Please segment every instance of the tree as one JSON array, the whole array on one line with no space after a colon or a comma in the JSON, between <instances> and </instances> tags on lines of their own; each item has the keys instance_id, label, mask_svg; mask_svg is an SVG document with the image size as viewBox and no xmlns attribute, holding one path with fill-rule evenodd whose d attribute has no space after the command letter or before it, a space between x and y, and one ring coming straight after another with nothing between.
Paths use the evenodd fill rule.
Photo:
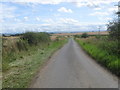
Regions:
<instances>
[{"instance_id":1,"label":"tree","mask_svg":"<svg viewBox=\"0 0 120 90\"><path fill-rule=\"evenodd\" d=\"M108 28L106 29L110 32L109 33L111 39L120 40L120 22L119 22L116 20L113 21L108 23L110 24L107 25Z\"/></svg>"},{"instance_id":2,"label":"tree","mask_svg":"<svg viewBox=\"0 0 120 90\"><path fill-rule=\"evenodd\" d=\"M81 38L86 38L90 36L86 33L83 33L81 36Z\"/></svg>"},{"instance_id":3,"label":"tree","mask_svg":"<svg viewBox=\"0 0 120 90\"><path fill-rule=\"evenodd\" d=\"M107 30L109 31L109 38L115 41L116 41L117 48L116 52L119 56L120 54L120 22L116 21L111 21L113 22L109 22Z\"/></svg>"},{"instance_id":4,"label":"tree","mask_svg":"<svg viewBox=\"0 0 120 90\"><path fill-rule=\"evenodd\" d=\"M24 33L22 37L24 39L22 40L27 40L30 45L38 44L37 43L37 37L35 33L33 32L28 32Z\"/></svg>"}]
</instances>

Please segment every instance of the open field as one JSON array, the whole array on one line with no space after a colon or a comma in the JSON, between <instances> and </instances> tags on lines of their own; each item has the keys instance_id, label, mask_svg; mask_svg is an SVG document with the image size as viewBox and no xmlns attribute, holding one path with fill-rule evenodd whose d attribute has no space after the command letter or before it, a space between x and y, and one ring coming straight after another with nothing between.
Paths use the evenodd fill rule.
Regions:
<instances>
[{"instance_id":1,"label":"open field","mask_svg":"<svg viewBox=\"0 0 120 90\"><path fill-rule=\"evenodd\" d=\"M85 32L82 32L78 33L64 33L52 34L54 36L62 36L75 35L81 35ZM98 35L98 34L102 35L106 35L110 34L106 31L103 31L99 32L86 32L87 34L92 35Z\"/></svg>"}]
</instances>

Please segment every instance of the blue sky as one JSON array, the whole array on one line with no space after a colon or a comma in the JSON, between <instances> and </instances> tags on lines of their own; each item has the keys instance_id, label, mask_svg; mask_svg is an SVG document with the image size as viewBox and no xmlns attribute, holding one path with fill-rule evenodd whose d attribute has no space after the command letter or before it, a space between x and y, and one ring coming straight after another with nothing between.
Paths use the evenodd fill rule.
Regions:
<instances>
[{"instance_id":1,"label":"blue sky","mask_svg":"<svg viewBox=\"0 0 120 90\"><path fill-rule=\"evenodd\" d=\"M115 5L117 4L118 0L74 0L20 0L22 1L14 0L3 0L5 1L0 0L0 22L2 23L0 27L0 32L5 33L20 33L28 31L48 32L52 32L56 31L61 32L71 32L80 31L78 32L85 31L98 31L99 26L101 30L106 30L106 24L114 18L118 17L114 14L117 10L117 8Z\"/></svg>"}]
</instances>

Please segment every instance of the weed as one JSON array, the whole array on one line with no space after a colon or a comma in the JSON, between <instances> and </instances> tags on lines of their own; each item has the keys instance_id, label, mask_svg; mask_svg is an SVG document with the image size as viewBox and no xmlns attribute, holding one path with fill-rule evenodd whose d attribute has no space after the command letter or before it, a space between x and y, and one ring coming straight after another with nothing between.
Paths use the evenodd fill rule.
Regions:
<instances>
[{"instance_id":1,"label":"weed","mask_svg":"<svg viewBox=\"0 0 120 90\"><path fill-rule=\"evenodd\" d=\"M93 40L89 39L82 39L80 40L76 40L81 46L81 48L82 46L84 50L89 53L92 57L96 59L97 63L98 61L99 63L107 68L113 73L119 76L120 76L120 70L119 72L120 68L120 64L117 62L120 61L120 59L117 53L116 54L117 50L117 46L116 43L117 45L116 41L106 41L106 39L100 39L96 41L96 39L91 39Z\"/></svg>"}]
</instances>

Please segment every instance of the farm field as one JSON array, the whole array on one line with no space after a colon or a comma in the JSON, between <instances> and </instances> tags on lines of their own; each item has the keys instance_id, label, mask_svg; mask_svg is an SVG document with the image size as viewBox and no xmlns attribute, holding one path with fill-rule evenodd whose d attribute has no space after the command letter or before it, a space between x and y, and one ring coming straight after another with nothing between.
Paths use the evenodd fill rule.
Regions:
<instances>
[{"instance_id":1,"label":"farm field","mask_svg":"<svg viewBox=\"0 0 120 90\"><path fill-rule=\"evenodd\" d=\"M54 36L61 36L74 35L81 35L85 32L82 32L78 33L64 33L52 34ZM109 34L108 31L103 31L99 32L87 32L87 34L92 35L98 35L99 34L104 35L108 35Z\"/></svg>"}]
</instances>

